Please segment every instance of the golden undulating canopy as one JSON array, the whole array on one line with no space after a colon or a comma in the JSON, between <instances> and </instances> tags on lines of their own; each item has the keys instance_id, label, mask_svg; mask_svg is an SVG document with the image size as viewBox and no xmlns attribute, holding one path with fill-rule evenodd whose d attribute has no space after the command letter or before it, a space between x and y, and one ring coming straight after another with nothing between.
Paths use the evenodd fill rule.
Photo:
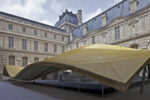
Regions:
<instances>
[{"instance_id":1,"label":"golden undulating canopy","mask_svg":"<svg viewBox=\"0 0 150 100\"><path fill-rule=\"evenodd\" d=\"M15 75L9 74L12 78L23 80L32 80L52 72L54 72L61 69L70 69L74 71L79 73L96 80L107 85L117 89L123 91L127 90L130 85L132 81L143 68L144 67L150 62L150 51L148 50L140 50L128 48L117 46L108 45L100 44L96 44L94 45L90 45L81 47L64 53L48 59L35 63L29 65L22 70L18 71L15 72ZM7 68L8 72L10 72L14 69L9 70L11 69Z\"/></svg>"}]
</instances>

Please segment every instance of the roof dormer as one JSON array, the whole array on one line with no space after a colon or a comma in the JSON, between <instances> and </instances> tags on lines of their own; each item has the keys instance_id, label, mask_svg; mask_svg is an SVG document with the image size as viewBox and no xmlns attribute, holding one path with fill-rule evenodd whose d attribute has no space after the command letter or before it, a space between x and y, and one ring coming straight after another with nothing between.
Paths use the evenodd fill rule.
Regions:
<instances>
[{"instance_id":1,"label":"roof dormer","mask_svg":"<svg viewBox=\"0 0 150 100\"><path fill-rule=\"evenodd\" d=\"M102 23L102 27L106 25L107 17L106 13L104 13L101 15Z\"/></svg>"},{"instance_id":2,"label":"roof dormer","mask_svg":"<svg viewBox=\"0 0 150 100\"><path fill-rule=\"evenodd\" d=\"M136 0L129 0L130 8L130 13L135 13L137 9L138 1Z\"/></svg>"}]
</instances>

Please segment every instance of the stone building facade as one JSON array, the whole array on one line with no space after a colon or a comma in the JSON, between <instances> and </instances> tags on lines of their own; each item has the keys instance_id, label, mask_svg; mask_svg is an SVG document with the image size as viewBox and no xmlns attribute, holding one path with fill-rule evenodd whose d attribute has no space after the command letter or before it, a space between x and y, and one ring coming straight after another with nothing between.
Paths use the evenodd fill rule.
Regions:
<instances>
[{"instance_id":1,"label":"stone building facade","mask_svg":"<svg viewBox=\"0 0 150 100\"><path fill-rule=\"evenodd\" d=\"M123 0L123 1L114 6L101 14L93 18L87 22L80 26L82 28L78 28L74 31L70 35L74 36L76 38L73 38L69 46L69 49L74 49L74 48L90 44L109 44L122 46L135 48L142 49L150 49L150 1L146 0L140 0L140 3L139 0ZM138 5L141 5L139 4L145 2L143 1L147 1L144 6L140 8ZM118 16L114 15L116 17L112 18L109 18L113 15L112 13L117 14L115 13L120 13ZM75 34L77 34L76 30L77 30L82 33L77 35ZM130 8L128 12L125 10L128 9L128 7ZM121 13L126 12L128 14L123 14ZM127 7L126 3L130 3L129 4ZM122 9L118 11L116 9ZM112 10L114 10L115 8L116 12ZM98 24L100 26L97 28ZM98 21L101 21L99 24ZM88 24L92 24L91 26ZM97 20L100 19L101 17L101 20ZM109 15L110 12L111 14ZM135 4L136 2L136 6ZM123 7L124 5L124 9ZM90 28L90 32L89 30Z\"/></svg>"},{"instance_id":2,"label":"stone building facade","mask_svg":"<svg viewBox=\"0 0 150 100\"><path fill-rule=\"evenodd\" d=\"M82 23L82 10L78 10L77 14L72 13L67 10L60 16L58 21L56 22L55 26L51 26L30 20L9 14L0 11L0 67L6 64L16 65L21 66L25 66L31 63L55 56L57 54L82 46L90 44L109 44L122 46L135 48L142 49L150 49L150 0L122 0L121 2L115 5L107 10L96 16L84 23Z\"/></svg>"},{"instance_id":3,"label":"stone building facade","mask_svg":"<svg viewBox=\"0 0 150 100\"><path fill-rule=\"evenodd\" d=\"M65 31L51 26L36 22L26 19L12 15L6 13L0 12L0 67L1 67L5 64L15 65L20 66L25 66L34 62L35 62L46 59L66 51L67 50L68 36Z\"/></svg>"}]
</instances>

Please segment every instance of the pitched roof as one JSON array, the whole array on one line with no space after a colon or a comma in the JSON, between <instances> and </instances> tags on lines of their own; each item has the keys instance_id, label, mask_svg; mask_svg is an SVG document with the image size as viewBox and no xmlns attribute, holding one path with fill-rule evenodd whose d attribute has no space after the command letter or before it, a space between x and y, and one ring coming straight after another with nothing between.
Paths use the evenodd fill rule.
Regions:
<instances>
[{"instance_id":1,"label":"pitched roof","mask_svg":"<svg viewBox=\"0 0 150 100\"><path fill-rule=\"evenodd\" d=\"M123 0L117 4L113 6L107 10L94 17L81 25L82 26L77 27L74 31L73 29L73 33L74 37L72 38L81 37L83 36L83 28L85 24L87 28L87 33L85 34L89 34L91 31L101 29L102 27L102 22L101 15L105 13L107 16L107 20L106 25L110 24L111 21L116 18L120 17L124 16L122 17L127 17L133 15L138 12L143 8L150 4L150 0L137 0L138 2L137 11L135 13L131 14L130 11L130 6L128 0Z\"/></svg>"},{"instance_id":2,"label":"pitched roof","mask_svg":"<svg viewBox=\"0 0 150 100\"><path fill-rule=\"evenodd\" d=\"M9 19L20 21L22 22L31 24L37 26L42 27L48 29L59 31L64 32L65 34L65 30L59 28L49 25L35 21L25 18L21 17L11 14L9 14L5 12L0 11L0 16L2 16Z\"/></svg>"},{"instance_id":3,"label":"pitched roof","mask_svg":"<svg viewBox=\"0 0 150 100\"><path fill-rule=\"evenodd\" d=\"M67 9L59 18L59 21L56 22L55 27L59 27L61 25L66 22L68 22L72 24L77 25L78 23L77 14L73 14L73 13L68 11Z\"/></svg>"}]
</instances>

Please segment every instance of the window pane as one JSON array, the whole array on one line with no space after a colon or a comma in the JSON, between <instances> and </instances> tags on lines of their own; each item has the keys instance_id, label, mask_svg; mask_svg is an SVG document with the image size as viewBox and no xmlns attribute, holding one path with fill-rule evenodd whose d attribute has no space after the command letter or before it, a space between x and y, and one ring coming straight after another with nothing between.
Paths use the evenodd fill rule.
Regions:
<instances>
[{"instance_id":1,"label":"window pane","mask_svg":"<svg viewBox=\"0 0 150 100\"><path fill-rule=\"evenodd\" d=\"M9 65L15 65L15 56L9 56Z\"/></svg>"},{"instance_id":2,"label":"window pane","mask_svg":"<svg viewBox=\"0 0 150 100\"><path fill-rule=\"evenodd\" d=\"M57 46L58 45L54 44L54 53L57 53Z\"/></svg>"},{"instance_id":3,"label":"window pane","mask_svg":"<svg viewBox=\"0 0 150 100\"><path fill-rule=\"evenodd\" d=\"M77 42L76 45L77 49L79 46Z\"/></svg>"},{"instance_id":4,"label":"window pane","mask_svg":"<svg viewBox=\"0 0 150 100\"><path fill-rule=\"evenodd\" d=\"M27 57L23 57L23 65L25 68L28 64L28 58Z\"/></svg>"},{"instance_id":5,"label":"window pane","mask_svg":"<svg viewBox=\"0 0 150 100\"><path fill-rule=\"evenodd\" d=\"M37 35L37 30L34 30L34 35L38 36Z\"/></svg>"},{"instance_id":6,"label":"window pane","mask_svg":"<svg viewBox=\"0 0 150 100\"><path fill-rule=\"evenodd\" d=\"M14 38L13 37L9 37L9 48L14 48Z\"/></svg>"},{"instance_id":7,"label":"window pane","mask_svg":"<svg viewBox=\"0 0 150 100\"><path fill-rule=\"evenodd\" d=\"M22 32L25 33L26 32L26 28L22 28Z\"/></svg>"},{"instance_id":8,"label":"window pane","mask_svg":"<svg viewBox=\"0 0 150 100\"><path fill-rule=\"evenodd\" d=\"M54 39L56 39L56 35L54 35Z\"/></svg>"},{"instance_id":9,"label":"window pane","mask_svg":"<svg viewBox=\"0 0 150 100\"><path fill-rule=\"evenodd\" d=\"M46 43L44 44L45 52L48 52L48 43Z\"/></svg>"},{"instance_id":10,"label":"window pane","mask_svg":"<svg viewBox=\"0 0 150 100\"><path fill-rule=\"evenodd\" d=\"M45 38L47 38L47 33L45 33Z\"/></svg>"},{"instance_id":11,"label":"window pane","mask_svg":"<svg viewBox=\"0 0 150 100\"><path fill-rule=\"evenodd\" d=\"M119 40L120 38L120 27L118 26L116 27L115 28L115 40Z\"/></svg>"},{"instance_id":12,"label":"window pane","mask_svg":"<svg viewBox=\"0 0 150 100\"><path fill-rule=\"evenodd\" d=\"M62 46L62 53L65 52L65 46Z\"/></svg>"},{"instance_id":13,"label":"window pane","mask_svg":"<svg viewBox=\"0 0 150 100\"><path fill-rule=\"evenodd\" d=\"M64 41L64 37L62 37L62 41Z\"/></svg>"},{"instance_id":14,"label":"window pane","mask_svg":"<svg viewBox=\"0 0 150 100\"><path fill-rule=\"evenodd\" d=\"M27 48L27 46L26 39L22 39L22 49L26 50Z\"/></svg>"},{"instance_id":15,"label":"window pane","mask_svg":"<svg viewBox=\"0 0 150 100\"><path fill-rule=\"evenodd\" d=\"M95 36L92 36L92 44L95 44Z\"/></svg>"},{"instance_id":16,"label":"window pane","mask_svg":"<svg viewBox=\"0 0 150 100\"><path fill-rule=\"evenodd\" d=\"M38 51L38 41L34 41L34 51Z\"/></svg>"},{"instance_id":17,"label":"window pane","mask_svg":"<svg viewBox=\"0 0 150 100\"><path fill-rule=\"evenodd\" d=\"M12 24L9 24L8 26L9 30L12 30L13 28Z\"/></svg>"}]
</instances>

